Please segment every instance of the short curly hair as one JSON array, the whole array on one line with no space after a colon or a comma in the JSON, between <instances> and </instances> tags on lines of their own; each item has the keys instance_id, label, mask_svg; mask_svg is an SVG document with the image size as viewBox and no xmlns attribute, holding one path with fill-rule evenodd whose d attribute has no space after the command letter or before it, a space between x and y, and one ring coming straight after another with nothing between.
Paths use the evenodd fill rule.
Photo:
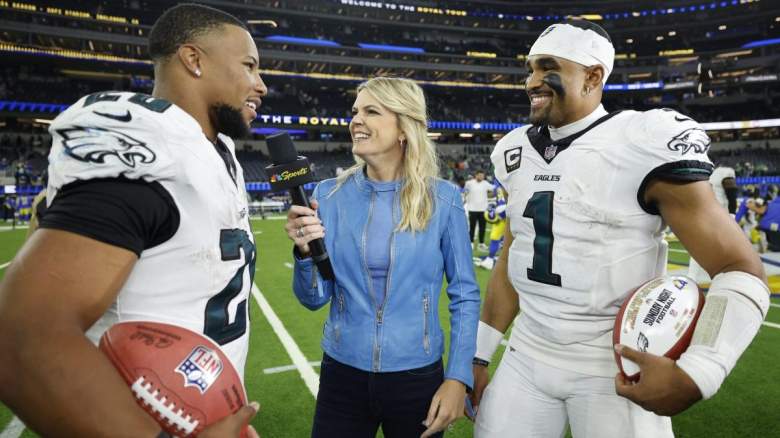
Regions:
<instances>
[{"instance_id":1,"label":"short curly hair","mask_svg":"<svg viewBox=\"0 0 780 438\"><path fill-rule=\"evenodd\" d=\"M234 16L230 14L208 6L189 3L183 3L166 10L157 20L153 26L149 35L149 55L153 62L164 61L176 52L179 46L191 42L198 37L224 25L235 25L248 30L245 24Z\"/></svg>"}]
</instances>

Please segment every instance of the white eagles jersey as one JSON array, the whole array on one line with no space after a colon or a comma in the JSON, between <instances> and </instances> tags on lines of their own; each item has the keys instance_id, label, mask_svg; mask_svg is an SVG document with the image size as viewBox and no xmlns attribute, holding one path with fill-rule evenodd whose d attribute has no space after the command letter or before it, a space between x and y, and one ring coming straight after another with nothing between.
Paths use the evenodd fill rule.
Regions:
<instances>
[{"instance_id":1,"label":"white eagles jersey","mask_svg":"<svg viewBox=\"0 0 780 438\"><path fill-rule=\"evenodd\" d=\"M619 307L630 292L645 281L664 273L666 268L667 246L661 235L665 225L653 206L645 204L643 197L647 182L656 177L680 180L706 180L712 171L712 165L706 154L710 141L703 129L694 121L674 111L665 109L645 112L625 111L606 115L576 134L552 142L546 128L527 126L515 129L498 142L491 156L497 178L508 193L507 213L514 240L508 252L508 275L519 296L521 311L510 339L510 346L520 348L540 361L587 374L612 377L617 371L612 354L612 330Z\"/></svg>"},{"instance_id":2,"label":"white eagles jersey","mask_svg":"<svg viewBox=\"0 0 780 438\"><path fill-rule=\"evenodd\" d=\"M736 179L735 171L732 167L720 166L715 168L709 180L710 184L711 184L717 200L724 208L728 210L728 198L722 182L725 179L729 178Z\"/></svg>"},{"instance_id":3,"label":"white eagles jersey","mask_svg":"<svg viewBox=\"0 0 780 438\"><path fill-rule=\"evenodd\" d=\"M117 322L132 320L148 320L179 325L210 337L219 344L242 376L247 353L249 330L248 303L255 267L255 246L248 218L248 207L243 173L235 157L234 144L230 138L220 135L220 140L227 146L236 166L236 175L231 175L214 145L206 137L197 121L182 109L166 101L141 94L121 92L107 92L86 96L56 118L50 127L53 143L49 158L49 180L47 200L50 205L62 187L76 180L119 177L157 182L170 194L179 212L179 227L168 241L143 251L113 304L87 333L95 343L104 331Z\"/></svg>"}]
</instances>

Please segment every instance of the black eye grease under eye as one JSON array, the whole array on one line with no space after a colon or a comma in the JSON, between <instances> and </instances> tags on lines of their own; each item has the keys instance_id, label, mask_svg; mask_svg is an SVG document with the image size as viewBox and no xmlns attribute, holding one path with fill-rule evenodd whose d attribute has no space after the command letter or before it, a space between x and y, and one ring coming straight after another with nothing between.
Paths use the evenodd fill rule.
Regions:
<instances>
[{"instance_id":1,"label":"black eye grease under eye","mask_svg":"<svg viewBox=\"0 0 780 438\"><path fill-rule=\"evenodd\" d=\"M543 78L542 82L546 84L551 88L562 98L564 98L566 93L562 83L561 77L556 73L550 73Z\"/></svg>"}]
</instances>

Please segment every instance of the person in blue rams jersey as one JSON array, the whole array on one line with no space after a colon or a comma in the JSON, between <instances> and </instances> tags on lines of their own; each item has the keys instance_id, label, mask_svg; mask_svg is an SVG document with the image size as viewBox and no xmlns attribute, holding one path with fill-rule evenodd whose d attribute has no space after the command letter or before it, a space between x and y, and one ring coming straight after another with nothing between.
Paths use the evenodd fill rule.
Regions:
<instances>
[{"instance_id":1,"label":"person in blue rams jersey","mask_svg":"<svg viewBox=\"0 0 780 438\"><path fill-rule=\"evenodd\" d=\"M488 208L484 213L486 222L491 224L490 241L488 248L488 255L482 258L476 265L488 270L492 270L499 250L501 249L505 232L506 218L506 196L500 184L495 184L494 187L495 198L489 203Z\"/></svg>"},{"instance_id":2,"label":"person in blue rams jersey","mask_svg":"<svg viewBox=\"0 0 780 438\"><path fill-rule=\"evenodd\" d=\"M508 192L506 245L491 276L482 313L474 362L475 384L471 402L477 407L475 438L562 437L568 424L574 438L672 437L670 417L715 394L757 332L769 307L769 295L762 263L726 210L717 202L708 179L713 167L706 154L711 142L700 124L671 109L607 112L601 104L602 91L613 65L614 49L608 34L600 26L581 19L549 26L535 41L527 59L526 91L530 99L530 125L513 130L498 142L491 156L497 179ZM620 305L636 286L665 273L667 249L662 233L667 224L713 280L690 347L677 361L633 350L630 346L612 346L612 330ZM641 377L635 385L618 373L614 352L640 365ZM508 346L493 377L490 381L486 365L516 316Z\"/></svg>"},{"instance_id":3,"label":"person in blue rams jersey","mask_svg":"<svg viewBox=\"0 0 780 438\"><path fill-rule=\"evenodd\" d=\"M104 92L85 96L60 115L50 125L53 142L49 160L46 212L39 218L39 227L19 251L0 286L0 348L4 352L0 370L0 398L29 428L44 436L168 437L152 417L139 407L119 373L95 345L103 332L115 322L149 320L179 325L204 334L217 342L242 376L249 339L248 297L255 268L255 247L248 219L245 186L231 137L245 136L266 88L258 73L258 51L244 23L226 13L203 5L181 4L166 11L154 24L148 39L156 76L153 96L132 93ZM204 430L200 437L236 437L258 410L254 403Z\"/></svg>"},{"instance_id":4,"label":"person in blue rams jersey","mask_svg":"<svg viewBox=\"0 0 780 438\"><path fill-rule=\"evenodd\" d=\"M767 238L769 251L777 252L780 251L780 196L776 196L772 201L768 203L766 212L762 217L759 223L759 229L765 233Z\"/></svg>"},{"instance_id":5,"label":"person in blue rams jersey","mask_svg":"<svg viewBox=\"0 0 780 438\"><path fill-rule=\"evenodd\" d=\"M358 86L350 127L357 164L336 178L319 182L313 193L313 209L291 206L286 226L287 235L295 243L294 292L299 301L312 311L331 303L321 345L324 351L312 438L373 437L381 426L385 438L441 436L444 429L463 414L466 390L472 386L471 360L475 349L480 296L473 268L465 213L459 190L452 183L436 178L439 170L434 144L428 139L425 98L422 89L411 80L379 77ZM309 241L323 237L335 274L335 280L323 280L309 255ZM440 327L439 300L444 277L450 302L450 345L447 365L443 366L444 335Z\"/></svg>"}]
</instances>

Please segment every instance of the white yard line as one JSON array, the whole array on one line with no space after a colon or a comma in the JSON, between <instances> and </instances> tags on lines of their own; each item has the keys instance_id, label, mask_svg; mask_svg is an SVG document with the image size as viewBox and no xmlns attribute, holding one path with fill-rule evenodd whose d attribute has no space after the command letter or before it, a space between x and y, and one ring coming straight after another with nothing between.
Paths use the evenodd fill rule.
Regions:
<instances>
[{"instance_id":1,"label":"white yard line","mask_svg":"<svg viewBox=\"0 0 780 438\"><path fill-rule=\"evenodd\" d=\"M22 229L28 229L30 225L18 225L14 227L10 226L0 226L0 232L7 231L12 231Z\"/></svg>"},{"instance_id":2,"label":"white yard line","mask_svg":"<svg viewBox=\"0 0 780 438\"><path fill-rule=\"evenodd\" d=\"M0 438L18 438L22 433L26 427L23 422L14 416L10 423L6 427L0 434Z\"/></svg>"},{"instance_id":3,"label":"white yard line","mask_svg":"<svg viewBox=\"0 0 780 438\"><path fill-rule=\"evenodd\" d=\"M11 264L11 261L1 264L0 265L0 270L5 269L7 267Z\"/></svg>"},{"instance_id":4,"label":"white yard line","mask_svg":"<svg viewBox=\"0 0 780 438\"><path fill-rule=\"evenodd\" d=\"M319 382L319 376L310 364L283 324L257 286L253 283L252 288L252 294L256 300L261 310L284 347L292 361L312 395L316 398L318 392Z\"/></svg>"},{"instance_id":5,"label":"white yard line","mask_svg":"<svg viewBox=\"0 0 780 438\"><path fill-rule=\"evenodd\" d=\"M671 248L667 250L670 252L683 253L687 253L687 250L681 249L680 249Z\"/></svg>"},{"instance_id":6,"label":"white yard line","mask_svg":"<svg viewBox=\"0 0 780 438\"><path fill-rule=\"evenodd\" d=\"M780 324L779 324L768 322L766 322L766 321L762 323L763 325L778 329L780 329Z\"/></svg>"},{"instance_id":7,"label":"white yard line","mask_svg":"<svg viewBox=\"0 0 780 438\"><path fill-rule=\"evenodd\" d=\"M775 307L780 308L780 304L770 303L771 308L772 307Z\"/></svg>"},{"instance_id":8,"label":"white yard line","mask_svg":"<svg viewBox=\"0 0 780 438\"><path fill-rule=\"evenodd\" d=\"M263 370L263 374L273 374L278 373L295 370L298 368L294 365L287 365L283 366L268 368ZM310 361L309 364L313 367L319 367L321 362L316 361Z\"/></svg>"},{"instance_id":9,"label":"white yard line","mask_svg":"<svg viewBox=\"0 0 780 438\"><path fill-rule=\"evenodd\" d=\"M294 267L292 263L286 262L285 261L284 266L290 269L293 269Z\"/></svg>"}]
</instances>

